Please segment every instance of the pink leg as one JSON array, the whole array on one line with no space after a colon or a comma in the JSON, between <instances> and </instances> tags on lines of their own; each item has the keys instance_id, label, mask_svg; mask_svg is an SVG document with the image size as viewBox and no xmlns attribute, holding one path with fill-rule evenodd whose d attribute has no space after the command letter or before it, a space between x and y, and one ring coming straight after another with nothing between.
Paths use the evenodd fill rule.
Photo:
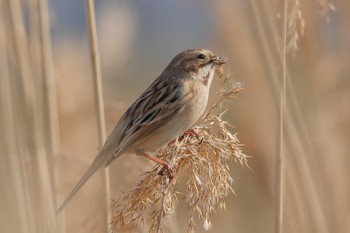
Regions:
<instances>
[{"instance_id":1,"label":"pink leg","mask_svg":"<svg viewBox=\"0 0 350 233\"><path fill-rule=\"evenodd\" d=\"M164 169L168 171L167 172L169 177L170 182L174 177L174 173L172 168L165 162L150 155L144 152L138 152L135 154L140 155L146 157L146 158L151 160L163 166L163 169L157 174L162 175L163 175Z\"/></svg>"}]
</instances>

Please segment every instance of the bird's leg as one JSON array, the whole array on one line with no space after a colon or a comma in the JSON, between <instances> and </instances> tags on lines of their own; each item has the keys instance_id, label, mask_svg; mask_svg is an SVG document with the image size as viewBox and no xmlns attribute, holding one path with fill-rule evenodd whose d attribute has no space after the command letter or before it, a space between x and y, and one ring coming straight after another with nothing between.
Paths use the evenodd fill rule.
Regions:
<instances>
[{"instance_id":1,"label":"bird's leg","mask_svg":"<svg viewBox=\"0 0 350 233\"><path fill-rule=\"evenodd\" d=\"M192 128L189 129L183 133L183 135L178 138L178 141L182 141L186 135L194 135L198 140L199 138L199 134ZM167 144L171 145L171 144L175 143L176 139L175 139L171 141Z\"/></svg>"},{"instance_id":2,"label":"bird's leg","mask_svg":"<svg viewBox=\"0 0 350 233\"><path fill-rule=\"evenodd\" d=\"M163 167L158 174L160 175L164 175L164 170L166 170L168 174L170 182L174 177L174 173L172 168L165 162L146 153L141 151L137 151L136 154L139 155L146 157L146 158L151 160L163 166Z\"/></svg>"}]
</instances>

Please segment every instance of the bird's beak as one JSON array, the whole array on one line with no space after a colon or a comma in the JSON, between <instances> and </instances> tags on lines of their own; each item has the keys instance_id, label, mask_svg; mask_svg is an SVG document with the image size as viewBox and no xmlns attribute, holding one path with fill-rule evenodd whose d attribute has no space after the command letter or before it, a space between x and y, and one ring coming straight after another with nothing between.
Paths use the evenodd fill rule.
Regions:
<instances>
[{"instance_id":1,"label":"bird's beak","mask_svg":"<svg viewBox=\"0 0 350 233\"><path fill-rule=\"evenodd\" d=\"M220 66L221 65L225 64L228 60L228 59L223 57L217 56L216 55L213 59L213 64Z\"/></svg>"}]
</instances>

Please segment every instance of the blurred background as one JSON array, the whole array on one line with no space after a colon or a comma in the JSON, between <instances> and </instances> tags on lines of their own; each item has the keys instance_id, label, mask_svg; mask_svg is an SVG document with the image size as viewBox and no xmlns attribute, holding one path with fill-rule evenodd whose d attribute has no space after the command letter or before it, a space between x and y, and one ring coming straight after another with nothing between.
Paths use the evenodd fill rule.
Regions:
<instances>
[{"instance_id":1,"label":"blurred background","mask_svg":"<svg viewBox=\"0 0 350 233\"><path fill-rule=\"evenodd\" d=\"M94 158L99 147L97 118L88 42L84 1L55 0L0 0L0 188L0 232L68 232L103 232L105 228L104 202L102 172L95 175L74 198L59 218L55 217L55 210ZM227 118L244 147L244 152L250 156L249 165L253 170L231 163L230 170L235 182L233 187L236 192L227 198L227 210L212 215L213 228L211 232L230 233L274 232L275 210L275 163L278 144L279 81L281 74L280 40L281 32L281 1L276 0L158 1L97 0L96 5L97 27L101 62L107 131L111 130L123 112L161 72L177 53L187 48L202 47L229 58L230 62L225 68L234 80L244 83L245 91L230 104ZM287 108L285 114L286 159L285 164L284 221L283 232L350 232L350 169L350 62L350 0L323 0L307 1L289 0L287 75ZM134 186L140 174L153 164L135 156L124 156L110 166L111 198L117 198ZM185 203L180 203L165 232L186 232L188 215ZM120 232L148 232L136 226L130 226ZM212 89L213 100L217 94L219 81L216 80ZM200 221L195 232L205 232Z\"/></svg>"}]
</instances>

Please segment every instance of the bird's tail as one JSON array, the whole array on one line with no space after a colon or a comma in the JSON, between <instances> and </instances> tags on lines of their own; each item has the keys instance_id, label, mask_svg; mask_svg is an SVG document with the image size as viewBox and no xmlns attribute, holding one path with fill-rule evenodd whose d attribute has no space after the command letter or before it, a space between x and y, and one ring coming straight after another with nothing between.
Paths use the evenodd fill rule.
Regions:
<instances>
[{"instance_id":1,"label":"bird's tail","mask_svg":"<svg viewBox=\"0 0 350 233\"><path fill-rule=\"evenodd\" d=\"M96 171L103 167L106 161L99 156L97 156L97 158L95 160L89 167L83 176L74 187L73 189L63 202L59 208L58 207L57 213L59 214L65 207L75 195L87 181Z\"/></svg>"}]
</instances>

